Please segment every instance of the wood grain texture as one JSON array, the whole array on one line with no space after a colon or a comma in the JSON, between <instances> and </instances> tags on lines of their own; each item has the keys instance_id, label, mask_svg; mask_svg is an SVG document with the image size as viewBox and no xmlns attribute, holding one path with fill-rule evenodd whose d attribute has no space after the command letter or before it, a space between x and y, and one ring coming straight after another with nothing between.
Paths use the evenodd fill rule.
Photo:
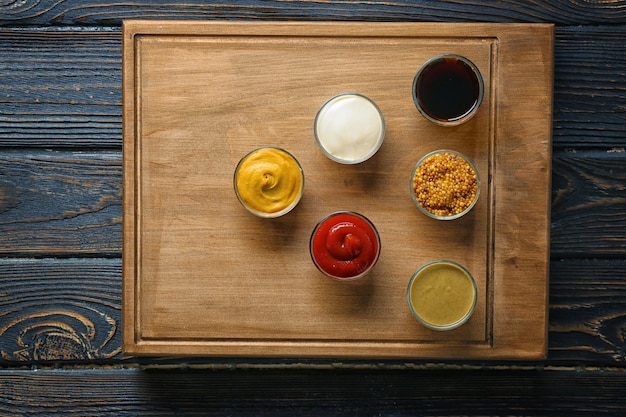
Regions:
<instances>
[{"instance_id":1,"label":"wood grain texture","mask_svg":"<svg viewBox=\"0 0 626 417\"><path fill-rule=\"evenodd\" d=\"M0 83L0 146L23 147L42 147L121 148L122 139L121 104L121 34L118 28L88 29L0 29L0 64L5 82ZM553 144L556 149L623 146L626 133L623 99L619 92L626 90L626 56L622 53L626 38L625 27L596 26L592 27L557 27L555 35L555 80ZM70 49L71 54L59 54ZM603 129L594 128L601 124Z\"/></svg>"},{"instance_id":2,"label":"wood grain texture","mask_svg":"<svg viewBox=\"0 0 626 417\"><path fill-rule=\"evenodd\" d=\"M622 259L575 259L555 261L551 263L550 307L550 358L563 363L608 363L623 364L626 360L626 280L626 261Z\"/></svg>"},{"instance_id":3,"label":"wood grain texture","mask_svg":"<svg viewBox=\"0 0 626 417\"><path fill-rule=\"evenodd\" d=\"M101 148L114 146L119 147L121 143L121 54L119 33L108 30L102 31L4 31L0 30L0 70L2 77L0 84L0 146L86 147L93 146Z\"/></svg>"},{"instance_id":4,"label":"wood grain texture","mask_svg":"<svg viewBox=\"0 0 626 417\"><path fill-rule=\"evenodd\" d=\"M621 146L608 151L586 152L561 152L554 155L553 162L551 248L553 257L623 257L626 253L626 214L624 210L626 203L626 150Z\"/></svg>"},{"instance_id":5,"label":"wood grain texture","mask_svg":"<svg viewBox=\"0 0 626 417\"><path fill-rule=\"evenodd\" d=\"M482 3L448 2L440 0L414 0L406 2L336 1L323 2L305 1L275 1L245 0L234 3L219 1L208 1L194 0L176 4L165 0L136 2L128 5L99 1L62 0L54 2L28 2L10 1L2 3L0 11L0 22L5 25L119 25L123 19L217 19L326 20L363 20L489 22L510 22L576 24L617 24L626 22L626 14L623 1L600 2L560 1L535 2L527 0Z\"/></svg>"},{"instance_id":6,"label":"wood grain texture","mask_svg":"<svg viewBox=\"0 0 626 417\"><path fill-rule=\"evenodd\" d=\"M39 259L21 258L17 259L0 259L0 326L0 366L18 366L56 363L99 364L173 364L196 366L257 366L270 365L287 368L299 364L306 366L326 366L341 364L347 367L361 367L369 362L331 359L323 360L303 357L289 360L276 358L271 359L223 357L141 359L126 356L121 353L121 259ZM623 278L626 274L626 262L622 260L564 259L551 262L549 330L549 347L547 360L532 365L557 366L621 366L626 360L626 283ZM408 368L425 365L430 362L426 359L411 361L384 361L385 366ZM449 361L449 363L460 365L461 361ZM491 361L488 365L502 364Z\"/></svg>"},{"instance_id":7,"label":"wood grain texture","mask_svg":"<svg viewBox=\"0 0 626 417\"><path fill-rule=\"evenodd\" d=\"M99 362L115 357L121 350L120 312L121 308L121 267L119 259L24 259L0 259L0 285L2 296L0 300L0 363L45 363L61 361L70 362Z\"/></svg>"},{"instance_id":8,"label":"wood grain texture","mask_svg":"<svg viewBox=\"0 0 626 417\"><path fill-rule=\"evenodd\" d=\"M200 371L169 371L131 369L77 370L0 371L0 414L15 416L234 416L371 416L458 415L518 415L617 416L626 413L626 399L623 395L626 375L618 371L593 371L515 370L505 367L501 370L437 369L389 370L372 368L356 370L342 368L277 370L273 369L234 370L223 369Z\"/></svg>"},{"instance_id":9,"label":"wood grain texture","mask_svg":"<svg viewBox=\"0 0 626 417\"><path fill-rule=\"evenodd\" d=\"M122 181L121 152L100 152L94 153L34 151L4 151L0 156L0 229L5 237L0 242L0 253L16 255L27 253L42 255L76 253L120 256L121 252L121 205ZM608 151L556 152L553 161L551 245L551 254L554 259L577 256L611 257L622 256L625 252L626 221L623 215L623 180L626 176L626 154L621 147Z\"/></svg>"},{"instance_id":10,"label":"wood grain texture","mask_svg":"<svg viewBox=\"0 0 626 417\"><path fill-rule=\"evenodd\" d=\"M555 78L554 101L555 113L553 131L554 144L560 148L571 147L606 147L624 147L626 143L626 106L624 102L624 91L626 91L626 54L623 47L626 43L626 26L615 27L571 27L558 29L555 44Z\"/></svg>"},{"instance_id":11,"label":"wood grain texture","mask_svg":"<svg viewBox=\"0 0 626 417\"><path fill-rule=\"evenodd\" d=\"M46 253L61 256L75 254L106 256L119 255L121 243L121 157L119 152L100 152L96 153L45 151L30 152L13 150L0 153L0 232L2 236L0 243L0 253L13 255Z\"/></svg>"}]
</instances>

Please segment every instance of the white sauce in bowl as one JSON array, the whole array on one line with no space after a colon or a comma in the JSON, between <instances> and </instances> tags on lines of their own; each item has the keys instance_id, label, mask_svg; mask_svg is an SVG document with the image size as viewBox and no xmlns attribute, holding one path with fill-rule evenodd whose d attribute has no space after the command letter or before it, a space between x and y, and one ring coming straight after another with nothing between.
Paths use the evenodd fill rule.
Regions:
<instances>
[{"instance_id":1,"label":"white sauce in bowl","mask_svg":"<svg viewBox=\"0 0 626 417\"><path fill-rule=\"evenodd\" d=\"M353 164L365 161L375 154L383 142L385 129L383 116L378 107L367 97L357 94L348 93L336 96L327 101L318 112L315 121L315 136L321 148L328 157L334 161L346 164Z\"/></svg>"}]
</instances>

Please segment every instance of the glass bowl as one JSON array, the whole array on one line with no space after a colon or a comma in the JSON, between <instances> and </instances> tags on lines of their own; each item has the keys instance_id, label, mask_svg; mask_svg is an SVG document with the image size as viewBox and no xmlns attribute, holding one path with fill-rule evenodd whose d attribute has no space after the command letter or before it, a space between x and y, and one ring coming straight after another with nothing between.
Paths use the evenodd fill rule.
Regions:
<instances>
[{"instance_id":1,"label":"glass bowl","mask_svg":"<svg viewBox=\"0 0 626 417\"><path fill-rule=\"evenodd\" d=\"M484 82L481 73L475 64L466 57L455 54L441 54L428 59L418 70L413 81L412 95L414 103L418 110L427 120L442 126L456 126L469 120L477 113L483 101L484 95Z\"/></svg>"},{"instance_id":2,"label":"glass bowl","mask_svg":"<svg viewBox=\"0 0 626 417\"><path fill-rule=\"evenodd\" d=\"M439 220L452 220L457 219L470 212L478 200L480 193L480 175L473 161L461 153L453 150L442 149L428 153L417 162L412 171L410 181L410 193L415 204L420 211L429 217Z\"/></svg>"},{"instance_id":3,"label":"glass bowl","mask_svg":"<svg viewBox=\"0 0 626 417\"><path fill-rule=\"evenodd\" d=\"M430 262L422 266L414 273L409 282L406 295L409 308L414 318L424 326L433 330L443 331L455 329L467 322L475 309L478 291L475 280L468 270L458 263L447 260L440 260Z\"/></svg>"},{"instance_id":4,"label":"glass bowl","mask_svg":"<svg viewBox=\"0 0 626 417\"><path fill-rule=\"evenodd\" d=\"M263 218L274 218L282 216L291 211L300 202L304 188L304 175L301 165L293 155L281 148L270 146L253 149L241 158L235 169L233 182L236 195L243 206L252 213Z\"/></svg>"},{"instance_id":5,"label":"glass bowl","mask_svg":"<svg viewBox=\"0 0 626 417\"><path fill-rule=\"evenodd\" d=\"M312 232L310 240L310 254L314 264L325 275L338 280L345 281L358 279L368 274L378 261L381 248L380 237L376 228L372 222L363 215L350 211L338 211L330 214L319 221Z\"/></svg>"},{"instance_id":6,"label":"glass bowl","mask_svg":"<svg viewBox=\"0 0 626 417\"><path fill-rule=\"evenodd\" d=\"M381 110L372 100L363 95L355 93L343 93L331 98L323 104L316 115L314 123L314 132L315 138L320 148L327 157L336 162L344 164L355 164L363 162L372 157L379 149L384 141L385 129L385 123Z\"/></svg>"}]
</instances>

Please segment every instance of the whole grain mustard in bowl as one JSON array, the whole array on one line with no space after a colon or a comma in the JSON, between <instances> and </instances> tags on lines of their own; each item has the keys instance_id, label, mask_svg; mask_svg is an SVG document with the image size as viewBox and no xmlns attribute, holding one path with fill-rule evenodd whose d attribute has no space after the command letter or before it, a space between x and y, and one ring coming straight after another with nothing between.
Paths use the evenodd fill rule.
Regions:
<instances>
[{"instance_id":1,"label":"whole grain mustard in bowl","mask_svg":"<svg viewBox=\"0 0 626 417\"><path fill-rule=\"evenodd\" d=\"M429 217L439 220L452 220L461 217L469 212L477 202L480 192L480 176L474 163L466 156L456 151L443 149L431 152L427 154L418 161L411 174L410 185L412 199L420 211Z\"/></svg>"},{"instance_id":2,"label":"whole grain mustard in bowl","mask_svg":"<svg viewBox=\"0 0 626 417\"><path fill-rule=\"evenodd\" d=\"M235 170L234 177L234 184L235 192L242 205L252 213L262 218L275 218L286 214L296 207L302 196L304 187L304 174L301 166L293 155L281 148L268 146L254 149L241 158Z\"/></svg>"}]
</instances>

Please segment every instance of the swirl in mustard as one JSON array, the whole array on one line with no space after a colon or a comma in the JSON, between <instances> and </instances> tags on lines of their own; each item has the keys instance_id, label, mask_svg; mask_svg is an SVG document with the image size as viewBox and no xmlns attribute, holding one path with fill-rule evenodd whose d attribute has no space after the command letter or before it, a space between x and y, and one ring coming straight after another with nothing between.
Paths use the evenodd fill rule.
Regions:
<instances>
[{"instance_id":1,"label":"swirl in mustard","mask_svg":"<svg viewBox=\"0 0 626 417\"><path fill-rule=\"evenodd\" d=\"M254 212L265 214L282 214L295 206L301 197L304 181L302 170L299 164L291 154L279 148L267 147L254 150L244 157L240 162L237 168L235 178L235 185L237 194L242 203Z\"/></svg>"}]
</instances>

